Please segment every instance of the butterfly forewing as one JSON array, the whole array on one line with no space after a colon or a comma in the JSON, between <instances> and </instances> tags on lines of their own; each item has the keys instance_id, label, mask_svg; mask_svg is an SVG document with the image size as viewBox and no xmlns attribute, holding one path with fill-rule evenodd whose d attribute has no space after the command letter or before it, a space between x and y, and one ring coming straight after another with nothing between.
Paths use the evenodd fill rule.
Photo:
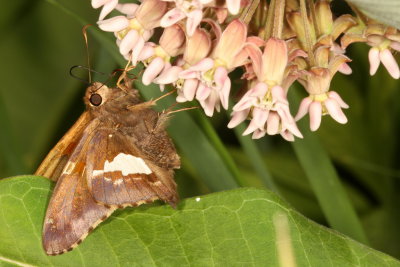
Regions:
<instances>
[{"instance_id":1,"label":"butterfly forewing","mask_svg":"<svg viewBox=\"0 0 400 267\"><path fill-rule=\"evenodd\" d=\"M107 218L114 210L114 208L99 204L92 197L88 189L85 177L86 175L86 151L92 136L96 127L97 121L94 121L86 128L80 141L66 164L54 190L47 210L43 228L43 245L47 254L51 255L55 255L63 253L71 249L81 241L89 232L92 229L103 220Z\"/></svg>"}]
</instances>

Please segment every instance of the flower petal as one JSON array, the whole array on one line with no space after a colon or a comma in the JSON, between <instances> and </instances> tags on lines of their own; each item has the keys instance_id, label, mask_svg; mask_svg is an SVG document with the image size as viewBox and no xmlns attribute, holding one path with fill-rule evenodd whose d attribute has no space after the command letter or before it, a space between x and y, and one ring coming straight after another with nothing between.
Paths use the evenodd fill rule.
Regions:
<instances>
[{"instance_id":1,"label":"flower petal","mask_svg":"<svg viewBox=\"0 0 400 267\"><path fill-rule=\"evenodd\" d=\"M172 25L172 26L165 28L163 33L159 40L159 44L168 55L172 57L175 57L183 52L184 47L186 39L185 34L181 27L177 25Z\"/></svg>"},{"instance_id":2,"label":"flower petal","mask_svg":"<svg viewBox=\"0 0 400 267\"><path fill-rule=\"evenodd\" d=\"M136 12L137 8L138 10L139 5L132 3L128 3L124 4L118 4L116 7L117 10L122 13L129 16L133 16Z\"/></svg>"},{"instance_id":3,"label":"flower petal","mask_svg":"<svg viewBox=\"0 0 400 267\"><path fill-rule=\"evenodd\" d=\"M139 35L137 31L135 30L130 30L121 41L119 45L119 50L122 55L124 55L130 52L133 48L137 42Z\"/></svg>"},{"instance_id":4,"label":"flower petal","mask_svg":"<svg viewBox=\"0 0 400 267\"><path fill-rule=\"evenodd\" d=\"M247 117L250 110L251 109L247 109L247 110L240 111L238 112L234 112L232 113L232 117L230 121L227 126L229 128L233 128L240 124L241 123L246 120Z\"/></svg>"},{"instance_id":5,"label":"flower petal","mask_svg":"<svg viewBox=\"0 0 400 267\"><path fill-rule=\"evenodd\" d=\"M251 43L247 43L244 48L251 60L252 65L255 73L259 80L262 80L261 74L262 58L262 53L260 49L255 45Z\"/></svg>"},{"instance_id":6,"label":"flower petal","mask_svg":"<svg viewBox=\"0 0 400 267\"><path fill-rule=\"evenodd\" d=\"M148 59L154 55L155 51L154 49L156 45L154 43L148 42L146 42L141 52L138 57L138 61L143 61Z\"/></svg>"},{"instance_id":7,"label":"flower petal","mask_svg":"<svg viewBox=\"0 0 400 267\"><path fill-rule=\"evenodd\" d=\"M189 13L188 16L186 23L186 28L187 34L188 36L192 36L199 25L203 17L202 10L197 9L199 10L195 10Z\"/></svg>"},{"instance_id":8,"label":"flower petal","mask_svg":"<svg viewBox=\"0 0 400 267\"><path fill-rule=\"evenodd\" d=\"M210 69L214 66L214 60L213 60L210 58L207 58L203 59L199 62L186 70L180 73L179 77L182 78L186 79L190 78L194 78L198 75L195 73L199 72L203 72L206 71Z\"/></svg>"},{"instance_id":9,"label":"flower petal","mask_svg":"<svg viewBox=\"0 0 400 267\"><path fill-rule=\"evenodd\" d=\"M217 18L218 23L221 24L224 22L228 15L228 10L225 8L214 8Z\"/></svg>"},{"instance_id":10,"label":"flower petal","mask_svg":"<svg viewBox=\"0 0 400 267\"><path fill-rule=\"evenodd\" d=\"M202 29L197 29L192 36L187 39L184 55L183 57L185 62L190 65L193 65L197 63L208 55L210 51L211 47L211 41L208 33L206 32Z\"/></svg>"},{"instance_id":11,"label":"flower petal","mask_svg":"<svg viewBox=\"0 0 400 267\"><path fill-rule=\"evenodd\" d=\"M227 8L230 14L235 15L239 13L240 8L241 0L226 0L226 2Z\"/></svg>"},{"instance_id":12,"label":"flower petal","mask_svg":"<svg viewBox=\"0 0 400 267\"><path fill-rule=\"evenodd\" d=\"M334 91L330 91L329 93L328 91L328 96L333 99L339 104L341 108L345 108L345 109L349 108L349 105L343 101L343 100L338 93Z\"/></svg>"},{"instance_id":13,"label":"flower petal","mask_svg":"<svg viewBox=\"0 0 400 267\"><path fill-rule=\"evenodd\" d=\"M257 129L253 132L252 139L257 139L261 138L265 136L266 132L265 130L264 130Z\"/></svg>"},{"instance_id":14,"label":"flower petal","mask_svg":"<svg viewBox=\"0 0 400 267\"><path fill-rule=\"evenodd\" d=\"M92 0L91 3L92 7L96 9L106 4L109 0Z\"/></svg>"},{"instance_id":15,"label":"flower petal","mask_svg":"<svg viewBox=\"0 0 400 267\"><path fill-rule=\"evenodd\" d=\"M399 52L400 52L400 42L392 41L390 45L391 48Z\"/></svg>"},{"instance_id":16,"label":"flower petal","mask_svg":"<svg viewBox=\"0 0 400 267\"><path fill-rule=\"evenodd\" d=\"M144 46L145 42L145 40L141 37L143 36L139 36L139 37L136 44L132 50L131 61L132 65L136 65L140 54Z\"/></svg>"},{"instance_id":17,"label":"flower petal","mask_svg":"<svg viewBox=\"0 0 400 267\"><path fill-rule=\"evenodd\" d=\"M263 109L255 107L252 112L252 118L255 122L255 124L259 127L257 128L263 129L270 113L271 112L267 109Z\"/></svg>"},{"instance_id":18,"label":"flower petal","mask_svg":"<svg viewBox=\"0 0 400 267\"><path fill-rule=\"evenodd\" d=\"M128 27L129 25L129 20L124 16L118 16L105 20L101 20L97 22L98 25L101 30L109 32L115 32L120 31Z\"/></svg>"},{"instance_id":19,"label":"flower petal","mask_svg":"<svg viewBox=\"0 0 400 267\"><path fill-rule=\"evenodd\" d=\"M342 63L344 64L340 65L339 69L337 70L343 74L348 75L352 74L352 70L350 66L346 63Z\"/></svg>"},{"instance_id":20,"label":"flower petal","mask_svg":"<svg viewBox=\"0 0 400 267\"><path fill-rule=\"evenodd\" d=\"M227 77L219 94L220 96L221 103L224 109L227 110L228 108L229 97L231 86L231 81L229 77Z\"/></svg>"},{"instance_id":21,"label":"flower petal","mask_svg":"<svg viewBox=\"0 0 400 267\"><path fill-rule=\"evenodd\" d=\"M295 139L293 135L290 131L286 130L285 131L281 131L280 133L281 135L286 141L293 142Z\"/></svg>"},{"instance_id":22,"label":"flower petal","mask_svg":"<svg viewBox=\"0 0 400 267\"><path fill-rule=\"evenodd\" d=\"M169 84L174 82L178 80L179 78L178 76L179 74L182 70L182 68L177 66L173 66L169 68L164 70L154 81L155 83L160 84Z\"/></svg>"},{"instance_id":23,"label":"flower petal","mask_svg":"<svg viewBox=\"0 0 400 267\"><path fill-rule=\"evenodd\" d=\"M380 57L379 55L380 53L378 48L374 48L374 47L369 50L369 55L370 70L370 74L371 76L375 74L379 66L380 62Z\"/></svg>"},{"instance_id":24,"label":"flower petal","mask_svg":"<svg viewBox=\"0 0 400 267\"><path fill-rule=\"evenodd\" d=\"M386 50L381 51L379 56L382 63L386 68L390 75L395 79L399 79L400 77L400 70L398 64L394 58L392 54L389 49L384 49Z\"/></svg>"},{"instance_id":25,"label":"flower petal","mask_svg":"<svg viewBox=\"0 0 400 267\"><path fill-rule=\"evenodd\" d=\"M158 26L159 26L161 18L163 17L167 10L167 3L163 1L157 0L143 0L143 1L140 5L135 15L137 19L143 27L147 30L152 29Z\"/></svg>"},{"instance_id":26,"label":"flower petal","mask_svg":"<svg viewBox=\"0 0 400 267\"><path fill-rule=\"evenodd\" d=\"M200 101L204 101L207 97L209 97L211 93L211 89L203 84L201 82L198 86L196 94L196 99Z\"/></svg>"},{"instance_id":27,"label":"flower petal","mask_svg":"<svg viewBox=\"0 0 400 267\"><path fill-rule=\"evenodd\" d=\"M99 20L103 20L117 5L118 4L118 0L112 0L103 6L103 7L101 11L99 16Z\"/></svg>"},{"instance_id":28,"label":"flower petal","mask_svg":"<svg viewBox=\"0 0 400 267\"><path fill-rule=\"evenodd\" d=\"M309 111L310 104L313 102L311 98L309 97L307 97L303 99L300 104L299 109L295 117L296 122L297 121L306 115Z\"/></svg>"},{"instance_id":29,"label":"flower petal","mask_svg":"<svg viewBox=\"0 0 400 267\"><path fill-rule=\"evenodd\" d=\"M274 101L277 101L284 104L288 105L289 103L286 97L286 94L284 90L281 86L275 85L277 86L272 87L271 92L272 97Z\"/></svg>"},{"instance_id":30,"label":"flower petal","mask_svg":"<svg viewBox=\"0 0 400 267\"><path fill-rule=\"evenodd\" d=\"M277 84L281 84L283 79L284 71L287 65L288 61L288 51L286 41L274 38L270 38L267 42L262 57L261 80L266 80L274 82Z\"/></svg>"},{"instance_id":31,"label":"flower petal","mask_svg":"<svg viewBox=\"0 0 400 267\"><path fill-rule=\"evenodd\" d=\"M322 107L321 102L317 101L313 101L310 105L309 109L310 123L310 127L311 131L315 131L320 127L322 114Z\"/></svg>"},{"instance_id":32,"label":"flower petal","mask_svg":"<svg viewBox=\"0 0 400 267\"><path fill-rule=\"evenodd\" d=\"M233 108L234 111L237 111L249 108L257 102L257 97L264 97L268 90L268 88L266 84L261 82L255 86L243 95L241 99Z\"/></svg>"},{"instance_id":33,"label":"flower petal","mask_svg":"<svg viewBox=\"0 0 400 267\"><path fill-rule=\"evenodd\" d=\"M212 117L214 112L214 109L218 109L216 110L219 111L218 98L215 93L211 91L211 93L208 98L203 101L200 101L200 103L203 102L203 104L202 105L206 115L210 117Z\"/></svg>"},{"instance_id":34,"label":"flower petal","mask_svg":"<svg viewBox=\"0 0 400 267\"><path fill-rule=\"evenodd\" d=\"M181 11L181 10L177 8L172 8L174 9L169 10L162 18L160 22L160 26L165 28L171 26L186 17L185 13Z\"/></svg>"},{"instance_id":35,"label":"flower petal","mask_svg":"<svg viewBox=\"0 0 400 267\"><path fill-rule=\"evenodd\" d=\"M272 135L278 134L279 133L280 119L279 115L275 112L270 112L270 113L267 120L267 134Z\"/></svg>"},{"instance_id":36,"label":"flower petal","mask_svg":"<svg viewBox=\"0 0 400 267\"><path fill-rule=\"evenodd\" d=\"M158 57L152 60L152 61L148 66L144 72L142 78L142 82L144 85L148 85L152 83L152 82L161 72L165 65L165 63L162 58Z\"/></svg>"},{"instance_id":37,"label":"flower petal","mask_svg":"<svg viewBox=\"0 0 400 267\"><path fill-rule=\"evenodd\" d=\"M182 89L184 97L189 101L192 101L194 98L199 82L197 79L187 79L185 81Z\"/></svg>"},{"instance_id":38,"label":"flower petal","mask_svg":"<svg viewBox=\"0 0 400 267\"><path fill-rule=\"evenodd\" d=\"M328 112L333 119L342 124L343 124L347 123L347 119L345 115L337 102L333 99L328 98L328 99L324 101L325 106Z\"/></svg>"},{"instance_id":39,"label":"flower petal","mask_svg":"<svg viewBox=\"0 0 400 267\"><path fill-rule=\"evenodd\" d=\"M218 58L227 64L228 68L231 64L231 62L238 53L242 50L246 40L247 32L247 27L244 23L237 19L231 22L226 28L223 33L218 43L215 48L214 53L214 58Z\"/></svg>"},{"instance_id":40,"label":"flower petal","mask_svg":"<svg viewBox=\"0 0 400 267\"><path fill-rule=\"evenodd\" d=\"M258 129L257 121L253 119L252 119L249 124L248 126L242 134L244 136L249 134L253 132L257 129Z\"/></svg>"}]
</instances>

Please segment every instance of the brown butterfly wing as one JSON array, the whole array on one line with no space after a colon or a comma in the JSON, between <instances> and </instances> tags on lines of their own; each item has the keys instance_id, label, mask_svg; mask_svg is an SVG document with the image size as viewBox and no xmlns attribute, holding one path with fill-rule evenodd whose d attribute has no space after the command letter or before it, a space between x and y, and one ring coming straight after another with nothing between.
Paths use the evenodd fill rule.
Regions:
<instances>
[{"instance_id":1,"label":"brown butterfly wing","mask_svg":"<svg viewBox=\"0 0 400 267\"><path fill-rule=\"evenodd\" d=\"M77 121L48 154L40 165L34 175L43 176L49 178L54 181L57 181L61 174L64 168L67 163L69 158L76 147L83 132L89 123L90 121L90 116L89 112L84 112Z\"/></svg>"},{"instance_id":2,"label":"brown butterfly wing","mask_svg":"<svg viewBox=\"0 0 400 267\"><path fill-rule=\"evenodd\" d=\"M149 159L136 147L132 138L118 131L108 128L104 128L96 131L90 143L87 155L87 182L91 193L97 202L103 203L109 205L116 205L120 207L129 206L136 206L159 199L169 203L174 206L178 201L178 195L176 189L176 185L173 179L173 173L172 169L164 168L159 166Z\"/></svg>"},{"instance_id":3,"label":"brown butterfly wing","mask_svg":"<svg viewBox=\"0 0 400 267\"><path fill-rule=\"evenodd\" d=\"M48 255L55 255L63 253L72 249L82 241L91 230L104 220L111 215L115 208L99 204L94 200L88 189L85 176L87 174L85 165L87 148L92 138L98 123L95 119L86 129L70 158L61 175L54 190L48 206L43 227L43 247Z\"/></svg>"}]
</instances>

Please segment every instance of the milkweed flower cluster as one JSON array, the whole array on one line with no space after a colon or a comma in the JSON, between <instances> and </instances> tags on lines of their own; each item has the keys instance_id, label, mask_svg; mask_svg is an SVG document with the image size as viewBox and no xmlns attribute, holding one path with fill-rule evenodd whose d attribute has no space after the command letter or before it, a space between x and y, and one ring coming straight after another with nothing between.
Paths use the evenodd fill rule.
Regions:
<instances>
[{"instance_id":1,"label":"milkweed flower cluster","mask_svg":"<svg viewBox=\"0 0 400 267\"><path fill-rule=\"evenodd\" d=\"M323 115L328 115L342 125L348 121L343 110L349 107L338 93L330 89L331 80L338 73L350 75L352 70L349 64L352 60L346 56L346 49L352 43L363 42L371 46L369 53L370 74L374 76L381 62L394 79L400 78L399 67L393 55L393 51L400 51L400 34L398 30L368 18L356 10L355 14L345 14L336 18L331 12L330 1L280 0L263 1L249 0L144 0L138 3L120 3L116 0L92 0L92 8L101 8L98 25L101 30L113 33L122 56L133 66L142 63L145 67L142 77L143 85L158 84L163 91L168 84L176 87L176 102L198 101L207 116L213 116L215 112L232 107L231 118L227 127L232 128L246 121L250 121L242 135L251 134L253 139L279 134L289 142L303 136L295 123L306 115L310 116L310 130L315 131L320 127ZM294 108L287 98L288 92L295 81L299 82L308 94L301 102L296 115L291 115ZM243 85L240 91L233 94L232 84ZM242 78L233 79L239 72L231 73L237 69L242 69ZM236 102L232 104L233 95L242 95Z\"/></svg>"}]
</instances>

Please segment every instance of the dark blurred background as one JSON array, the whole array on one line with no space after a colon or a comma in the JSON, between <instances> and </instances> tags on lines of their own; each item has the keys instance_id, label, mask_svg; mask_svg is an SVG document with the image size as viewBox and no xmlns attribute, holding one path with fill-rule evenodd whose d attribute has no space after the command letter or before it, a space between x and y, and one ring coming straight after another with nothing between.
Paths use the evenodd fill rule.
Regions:
<instances>
[{"instance_id":1,"label":"dark blurred background","mask_svg":"<svg viewBox=\"0 0 400 267\"><path fill-rule=\"evenodd\" d=\"M84 109L82 99L86 85L70 76L69 69L75 65L87 65L85 46L81 31L83 24L95 24L99 11L91 9L89 0L38 1L14 0L6 3L0 11L0 57L1 61L0 78L0 178L24 174L32 174L44 156L73 123ZM382 67L374 77L369 76L369 65L367 60L368 48L361 43L350 47L348 56L354 60L350 65L354 70L351 76L337 75L332 84L332 90L336 90L351 107L345 111L349 119L349 124L341 125L324 116L321 129L316 134L331 158L351 200L360 216L372 246L400 258L400 230L398 226L400 219L400 170L398 164L399 156L400 82L392 79ZM262 158L284 198L302 214L322 224L326 224L325 218L290 143L284 141L278 136L264 138L255 142L262 153ZM226 129L227 119L226 113L221 113L210 120L241 173L247 186L263 187L249 159L244 153L233 131ZM213 191L193 167L196 163L183 156L183 169L176 174L182 198ZM109 73L118 66L112 51L98 42L99 38L94 38L95 31L89 31L89 48L92 65L96 70ZM113 39L111 35L102 34L110 43Z\"/></svg>"}]
</instances>

